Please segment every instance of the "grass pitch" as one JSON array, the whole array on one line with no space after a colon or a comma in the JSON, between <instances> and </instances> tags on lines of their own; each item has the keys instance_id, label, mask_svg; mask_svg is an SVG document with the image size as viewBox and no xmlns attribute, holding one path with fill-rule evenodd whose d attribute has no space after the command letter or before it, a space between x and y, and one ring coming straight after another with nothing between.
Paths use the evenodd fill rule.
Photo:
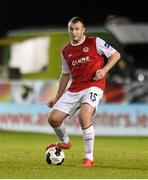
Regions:
<instances>
[{"instance_id":1,"label":"grass pitch","mask_svg":"<svg viewBox=\"0 0 148 180\"><path fill-rule=\"evenodd\" d=\"M71 136L71 138L73 145L72 149L65 151L65 159L64 163L60 166L52 165L48 165L45 160L45 148L48 143L53 143L57 142L57 138L53 135L30 133L14 132L0 131L0 178L3 179L64 179L68 178L71 179L95 179L114 178L118 179L122 178L133 178L137 179L148 178L148 137L96 137L95 144L95 151L94 153L96 165L95 167L86 168L79 166L84 156L83 143L82 137L78 136Z\"/></svg>"}]
</instances>

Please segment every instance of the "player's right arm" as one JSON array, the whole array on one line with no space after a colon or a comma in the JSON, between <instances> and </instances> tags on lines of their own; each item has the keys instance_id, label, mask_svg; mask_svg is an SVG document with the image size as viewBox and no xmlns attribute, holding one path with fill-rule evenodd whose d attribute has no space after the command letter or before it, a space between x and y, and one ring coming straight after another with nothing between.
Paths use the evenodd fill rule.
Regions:
<instances>
[{"instance_id":1,"label":"player's right arm","mask_svg":"<svg viewBox=\"0 0 148 180\"><path fill-rule=\"evenodd\" d=\"M59 85L58 90L56 96L52 99L48 101L47 105L52 108L53 106L63 94L68 84L70 77L70 72L69 67L67 63L67 62L63 56L64 55L61 55L62 59L62 71L59 81Z\"/></svg>"},{"instance_id":2,"label":"player's right arm","mask_svg":"<svg viewBox=\"0 0 148 180\"><path fill-rule=\"evenodd\" d=\"M59 85L57 93L55 97L54 98L49 100L47 104L48 106L52 108L53 106L63 94L68 84L70 78L70 74L64 74L62 73L59 80Z\"/></svg>"},{"instance_id":3,"label":"player's right arm","mask_svg":"<svg viewBox=\"0 0 148 180\"><path fill-rule=\"evenodd\" d=\"M68 84L70 78L70 74L64 74L62 73L60 77L59 86L56 97L58 99L62 96Z\"/></svg>"}]
</instances>

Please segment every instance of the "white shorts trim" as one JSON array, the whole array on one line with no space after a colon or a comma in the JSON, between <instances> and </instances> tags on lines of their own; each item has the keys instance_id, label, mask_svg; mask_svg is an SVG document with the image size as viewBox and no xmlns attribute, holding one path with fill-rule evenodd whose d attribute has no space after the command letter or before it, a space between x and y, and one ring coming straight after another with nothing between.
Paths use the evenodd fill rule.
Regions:
<instances>
[{"instance_id":1,"label":"white shorts trim","mask_svg":"<svg viewBox=\"0 0 148 180\"><path fill-rule=\"evenodd\" d=\"M66 91L57 102L53 107L53 109L57 109L71 116L72 115L79 109L82 104L86 103L90 104L93 108L97 108L97 104L98 105L100 101L103 96L103 91L99 88L95 87L92 87L88 88L79 92L72 92Z\"/></svg>"}]
</instances>

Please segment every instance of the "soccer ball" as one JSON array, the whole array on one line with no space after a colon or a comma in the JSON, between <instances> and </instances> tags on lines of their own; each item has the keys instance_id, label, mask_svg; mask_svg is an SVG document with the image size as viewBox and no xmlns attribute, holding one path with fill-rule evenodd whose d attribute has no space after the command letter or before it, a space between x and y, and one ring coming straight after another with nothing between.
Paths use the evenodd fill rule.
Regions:
<instances>
[{"instance_id":1,"label":"soccer ball","mask_svg":"<svg viewBox=\"0 0 148 180\"><path fill-rule=\"evenodd\" d=\"M53 163L57 165L61 165L64 161L65 157L64 151L62 149L55 147L50 147L52 148L48 148L46 151L45 156L46 161L48 164L52 164Z\"/></svg>"}]
</instances>

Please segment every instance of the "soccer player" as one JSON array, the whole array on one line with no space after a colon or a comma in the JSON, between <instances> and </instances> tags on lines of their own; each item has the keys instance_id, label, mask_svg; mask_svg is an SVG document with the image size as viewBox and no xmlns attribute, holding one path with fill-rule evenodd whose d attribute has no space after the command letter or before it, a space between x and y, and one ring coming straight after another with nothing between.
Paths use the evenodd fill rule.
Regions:
<instances>
[{"instance_id":1,"label":"soccer player","mask_svg":"<svg viewBox=\"0 0 148 180\"><path fill-rule=\"evenodd\" d=\"M105 88L105 78L110 69L117 63L120 58L120 53L112 47L106 42L102 39L98 37L87 37L85 34L85 26L84 21L78 17L74 17L68 21L68 30L70 37L71 41L63 48L61 53L62 63L62 70L59 82L59 87L56 96L52 99L49 100L48 105L52 109L48 117L48 122L53 128L55 132L59 139L59 143L55 144L49 144L46 149L51 147L56 146L63 149L70 149L72 145L69 137L67 134L63 121L67 116L72 116L78 109L78 116L80 124L82 129L84 142L85 156L81 165L82 166L87 167L94 166L95 164L93 159L94 143L95 134L92 119L92 117L103 95L103 92ZM104 56L108 57L108 62L105 64L104 60ZM71 80L71 85L67 88L69 80Z\"/></svg>"}]
</instances>

